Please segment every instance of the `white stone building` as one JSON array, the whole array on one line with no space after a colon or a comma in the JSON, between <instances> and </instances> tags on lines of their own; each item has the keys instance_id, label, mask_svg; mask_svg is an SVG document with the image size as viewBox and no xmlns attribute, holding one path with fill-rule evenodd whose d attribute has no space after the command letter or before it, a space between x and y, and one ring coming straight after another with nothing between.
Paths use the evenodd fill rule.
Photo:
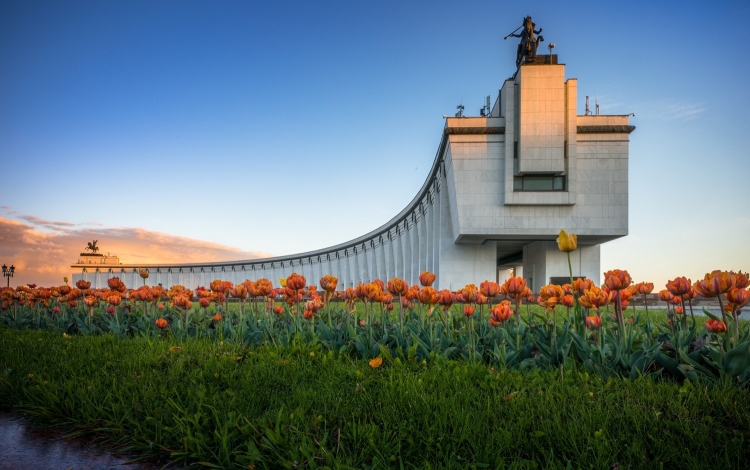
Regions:
<instances>
[{"instance_id":1,"label":"white stone building","mask_svg":"<svg viewBox=\"0 0 750 470\"><path fill-rule=\"evenodd\" d=\"M219 278L237 283L264 277L273 281L297 271L315 285L324 274L337 275L340 289L379 278L385 281L396 276L415 284L422 270L437 273L436 287L454 289L488 279L502 281L512 273L523 276L534 291L555 278L568 277L567 257L557 249L555 240L561 228L577 234L580 248L573 254L573 274L600 281L600 244L628 234L628 142L634 127L629 125L629 116L577 114L577 80L564 75L565 66L554 56L538 56L535 63L521 65L515 77L504 82L489 117L448 117L435 159L423 187L405 209L383 226L350 242L316 251L289 256L233 262L167 265L88 264L80 261L72 265L74 281L84 277L96 287L106 286L107 277L118 276L129 286L141 285L138 268L149 268L148 284L183 285L193 288Z\"/></svg>"}]
</instances>

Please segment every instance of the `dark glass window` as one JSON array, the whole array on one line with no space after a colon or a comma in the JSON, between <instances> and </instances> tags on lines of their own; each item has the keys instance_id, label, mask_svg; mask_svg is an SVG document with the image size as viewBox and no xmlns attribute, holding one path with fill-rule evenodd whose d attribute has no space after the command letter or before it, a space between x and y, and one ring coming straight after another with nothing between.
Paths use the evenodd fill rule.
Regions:
<instances>
[{"instance_id":1,"label":"dark glass window","mask_svg":"<svg viewBox=\"0 0 750 470\"><path fill-rule=\"evenodd\" d=\"M514 191L566 191L566 176L560 176L540 174L532 174L534 175L514 176Z\"/></svg>"}]
</instances>

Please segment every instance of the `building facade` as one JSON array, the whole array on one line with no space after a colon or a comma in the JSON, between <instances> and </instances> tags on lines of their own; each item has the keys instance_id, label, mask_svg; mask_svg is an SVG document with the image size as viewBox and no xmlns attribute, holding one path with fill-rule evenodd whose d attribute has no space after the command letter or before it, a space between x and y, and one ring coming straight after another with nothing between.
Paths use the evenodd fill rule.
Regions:
<instances>
[{"instance_id":1,"label":"building facade","mask_svg":"<svg viewBox=\"0 0 750 470\"><path fill-rule=\"evenodd\" d=\"M239 282L266 277L274 282L297 271L315 285L323 275L332 274L339 278L339 290L376 279L403 278L415 284L421 271L435 272L437 288L453 290L485 280L503 280L512 274L523 276L534 291L555 278L568 276L567 256L558 251L555 240L561 228L577 234L580 248L572 254L573 274L600 281L600 244L628 234L628 171L629 135L634 129L627 116L577 114L577 79L565 77L565 67L553 56L538 56L537 62L521 65L514 77L504 82L489 116L446 118L441 140L427 179L411 203L384 226L349 242L315 251L288 256L232 262L168 265L91 264L80 259L72 265L74 281L81 278L91 281L94 287L106 286L108 277L118 276L131 287L142 283L137 270L149 268L148 284L181 285L192 288L217 279Z\"/></svg>"}]
</instances>

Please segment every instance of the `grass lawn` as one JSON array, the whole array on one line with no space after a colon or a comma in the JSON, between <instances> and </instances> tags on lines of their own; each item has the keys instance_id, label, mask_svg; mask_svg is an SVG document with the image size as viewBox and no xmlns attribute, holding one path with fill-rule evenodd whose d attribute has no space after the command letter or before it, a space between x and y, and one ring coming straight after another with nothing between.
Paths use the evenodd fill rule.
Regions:
<instances>
[{"instance_id":1,"label":"grass lawn","mask_svg":"<svg viewBox=\"0 0 750 470\"><path fill-rule=\"evenodd\" d=\"M376 369L366 362L299 343L281 349L245 347L206 339L118 338L111 335L65 337L49 331L0 329L0 406L18 409L49 425L62 425L74 434L96 434L123 450L220 468L612 468L748 468L750 464L750 393L731 386L700 387L687 381L603 379L572 369L499 372L487 366L438 358L428 362L388 359Z\"/></svg>"}]
</instances>

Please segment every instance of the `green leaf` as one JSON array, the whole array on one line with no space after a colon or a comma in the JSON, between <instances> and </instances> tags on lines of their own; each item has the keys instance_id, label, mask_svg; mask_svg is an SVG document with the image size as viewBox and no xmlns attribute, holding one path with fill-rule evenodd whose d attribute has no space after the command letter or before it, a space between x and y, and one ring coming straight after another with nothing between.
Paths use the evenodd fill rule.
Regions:
<instances>
[{"instance_id":1,"label":"green leaf","mask_svg":"<svg viewBox=\"0 0 750 470\"><path fill-rule=\"evenodd\" d=\"M724 355L724 371L731 376L736 377L740 375L750 368L750 341L746 341L738 345Z\"/></svg>"},{"instance_id":2,"label":"green leaf","mask_svg":"<svg viewBox=\"0 0 750 470\"><path fill-rule=\"evenodd\" d=\"M533 437L537 437L537 438L541 437L545 435L545 433L540 431L534 431L532 434Z\"/></svg>"},{"instance_id":3,"label":"green leaf","mask_svg":"<svg viewBox=\"0 0 750 470\"><path fill-rule=\"evenodd\" d=\"M702 309L705 315L709 317L714 320L718 321L722 321L722 318L719 317L714 314L704 306Z\"/></svg>"}]
</instances>

